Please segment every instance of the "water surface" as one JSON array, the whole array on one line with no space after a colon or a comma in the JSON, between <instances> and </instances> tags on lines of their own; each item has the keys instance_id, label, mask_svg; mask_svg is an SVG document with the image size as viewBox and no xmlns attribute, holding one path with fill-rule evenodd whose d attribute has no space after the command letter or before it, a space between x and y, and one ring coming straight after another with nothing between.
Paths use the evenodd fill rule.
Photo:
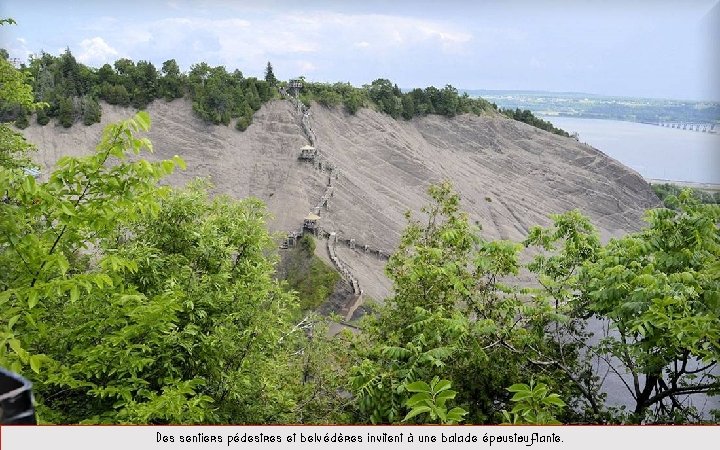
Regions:
<instances>
[{"instance_id":1,"label":"water surface","mask_svg":"<svg viewBox=\"0 0 720 450\"><path fill-rule=\"evenodd\" d=\"M669 128L648 124L609 120L546 116L541 118L551 121L554 125L571 133L578 132L581 141L589 144L640 173L645 179L665 179L669 180L720 184L720 135L687 130Z\"/></svg>"}]
</instances>

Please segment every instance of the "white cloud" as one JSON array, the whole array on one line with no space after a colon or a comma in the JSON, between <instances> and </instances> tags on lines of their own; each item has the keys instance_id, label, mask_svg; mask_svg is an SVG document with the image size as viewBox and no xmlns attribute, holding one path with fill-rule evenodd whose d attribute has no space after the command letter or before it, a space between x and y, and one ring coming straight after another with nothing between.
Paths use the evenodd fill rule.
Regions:
<instances>
[{"instance_id":1,"label":"white cloud","mask_svg":"<svg viewBox=\"0 0 720 450\"><path fill-rule=\"evenodd\" d=\"M14 43L13 43L6 49L10 55L11 58L19 58L22 62L26 62L32 53L27 46L27 40L22 37L16 38Z\"/></svg>"},{"instance_id":2,"label":"white cloud","mask_svg":"<svg viewBox=\"0 0 720 450\"><path fill-rule=\"evenodd\" d=\"M80 42L80 51L77 58L80 62L90 65L96 66L112 62L118 57L119 52L108 44L102 37L94 37L89 39L85 39Z\"/></svg>"},{"instance_id":3,"label":"white cloud","mask_svg":"<svg viewBox=\"0 0 720 450\"><path fill-rule=\"evenodd\" d=\"M344 45L362 48L371 46L378 49L406 48L421 45L439 45L440 50L449 50L453 47L459 47L471 41L473 37L470 33L457 29L453 26L437 21L407 17L373 14L318 13L301 17L291 15L280 16L275 20L286 24L288 29L296 34L308 37L319 38L324 47Z\"/></svg>"},{"instance_id":4,"label":"white cloud","mask_svg":"<svg viewBox=\"0 0 720 450\"><path fill-rule=\"evenodd\" d=\"M317 70L317 66L312 63L313 62L305 61L298 61L297 64L297 69L298 69L300 73L306 73L313 72Z\"/></svg>"},{"instance_id":5,"label":"white cloud","mask_svg":"<svg viewBox=\"0 0 720 450\"><path fill-rule=\"evenodd\" d=\"M301 14L286 10L279 13L258 13L239 17L232 15L223 18L178 16L143 22L124 22L105 16L99 21L107 27L102 32L87 28L93 37L82 41L78 59L90 65L102 64L121 55L136 59L148 59L160 64L164 59L175 58L186 70L190 64L202 61L259 74L267 61L272 61L279 76L294 76L297 70L304 73L346 65L354 50L372 49L372 59L395 59L407 52L434 54L463 52L474 39L473 35L455 25L433 20L398 16L371 14L351 14L331 12L314 12Z\"/></svg>"}]
</instances>

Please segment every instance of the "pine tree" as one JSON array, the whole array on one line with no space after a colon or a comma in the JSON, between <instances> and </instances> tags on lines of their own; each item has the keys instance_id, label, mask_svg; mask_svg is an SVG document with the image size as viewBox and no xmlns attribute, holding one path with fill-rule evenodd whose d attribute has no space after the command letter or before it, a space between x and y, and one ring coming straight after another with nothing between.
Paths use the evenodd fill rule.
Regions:
<instances>
[{"instance_id":1,"label":"pine tree","mask_svg":"<svg viewBox=\"0 0 720 450\"><path fill-rule=\"evenodd\" d=\"M271 86L275 86L277 84L277 80L273 72L272 64L268 61L266 68L265 75L265 81L269 83Z\"/></svg>"}]
</instances>

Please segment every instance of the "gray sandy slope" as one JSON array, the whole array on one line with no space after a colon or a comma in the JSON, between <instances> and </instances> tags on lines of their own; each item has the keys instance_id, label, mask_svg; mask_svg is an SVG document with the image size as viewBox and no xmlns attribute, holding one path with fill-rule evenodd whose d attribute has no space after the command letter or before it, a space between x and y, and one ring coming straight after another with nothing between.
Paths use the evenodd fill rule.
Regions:
<instances>
[{"instance_id":1,"label":"gray sandy slope","mask_svg":"<svg viewBox=\"0 0 720 450\"><path fill-rule=\"evenodd\" d=\"M451 119L435 115L403 122L369 109L362 109L353 117L342 110L313 105L310 109L310 123L317 136L317 145L324 157L333 163L338 178L332 180L335 189L327 210L322 210L322 228L338 232L339 242L353 237L358 244L355 251L338 244L338 256L349 265L368 296L379 299L388 295L391 285L382 272L384 260L361 251L363 244L390 254L406 224L403 214L406 210L417 211L429 201L426 192L428 184L446 179L453 182L471 219L481 225L487 238L522 239L533 224L549 225L548 215L578 208L590 217L605 239L640 228L643 210L659 204L647 183L635 172L589 146L502 117L463 115ZM193 115L189 101L179 100L169 103L159 100L148 107L153 123L149 136L156 150L151 159L168 158L177 153L187 161L188 170L173 175L168 182L178 185L198 176L211 178L216 190L240 198L252 195L264 200L275 218L269 224L273 231L297 230L324 192L329 174L297 159L300 147L308 143L301 129L300 115L289 101L279 100L266 104L256 114L252 125L243 134L230 127L207 125ZM87 127L77 124L68 130L52 125L43 127L33 124L23 132L38 148L35 161L50 168L60 156L86 154L96 145L103 125L131 116L132 110L103 105L103 123ZM324 257L324 245L318 245L318 254Z\"/></svg>"}]
</instances>

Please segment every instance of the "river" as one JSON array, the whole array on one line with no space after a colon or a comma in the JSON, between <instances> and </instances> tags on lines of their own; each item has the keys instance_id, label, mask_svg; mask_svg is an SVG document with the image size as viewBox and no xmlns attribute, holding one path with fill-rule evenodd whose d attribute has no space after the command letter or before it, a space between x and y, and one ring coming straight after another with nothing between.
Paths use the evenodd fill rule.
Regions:
<instances>
[{"instance_id":1,"label":"river","mask_svg":"<svg viewBox=\"0 0 720 450\"><path fill-rule=\"evenodd\" d=\"M720 134L668 128L655 125L621 121L550 116L540 116L545 120L552 122L555 126L570 132L578 132L580 141L589 144L640 173L644 178L691 182L720 184Z\"/></svg>"}]
</instances>

